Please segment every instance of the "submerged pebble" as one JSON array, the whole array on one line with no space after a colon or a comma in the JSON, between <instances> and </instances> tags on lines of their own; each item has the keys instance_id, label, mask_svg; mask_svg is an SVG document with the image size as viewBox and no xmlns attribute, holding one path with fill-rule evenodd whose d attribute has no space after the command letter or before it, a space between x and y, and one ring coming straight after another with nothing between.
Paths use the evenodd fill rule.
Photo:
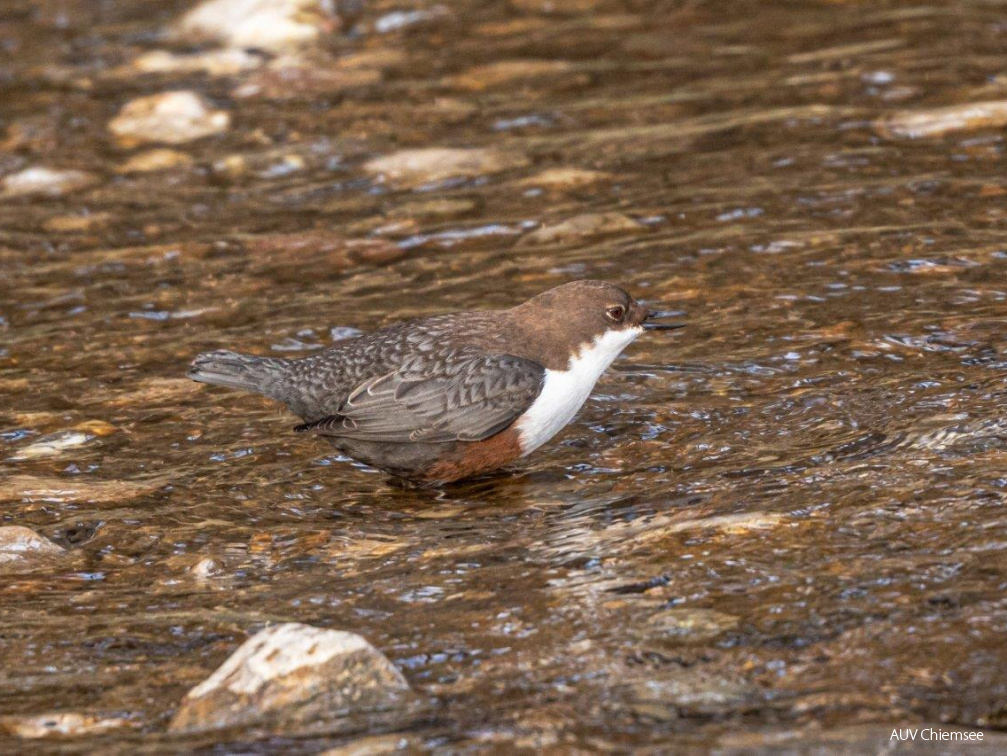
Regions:
<instances>
[{"instance_id":1,"label":"submerged pebble","mask_svg":"<svg viewBox=\"0 0 1007 756\"><path fill-rule=\"evenodd\" d=\"M229 49L212 50L190 54L177 54L161 50L152 51L141 56L125 67L124 73L137 74L181 74L204 73L210 76L232 76L261 66L264 62L263 56L250 53L244 50L228 48Z\"/></svg>"},{"instance_id":2,"label":"submerged pebble","mask_svg":"<svg viewBox=\"0 0 1007 756\"><path fill-rule=\"evenodd\" d=\"M253 272L259 275L265 275L277 280L298 280L302 275L306 265L314 269L316 274L321 277L344 271L359 265L383 265L406 257L407 251L389 241L378 239L348 239L323 231L303 232L245 237L241 241L244 248L254 257Z\"/></svg>"},{"instance_id":3,"label":"submerged pebble","mask_svg":"<svg viewBox=\"0 0 1007 756\"><path fill-rule=\"evenodd\" d=\"M230 115L222 110L214 110L202 97L191 91L180 90L141 97L126 104L109 124L109 128L121 146L128 147L146 143L182 144L226 131L230 124Z\"/></svg>"},{"instance_id":4,"label":"submerged pebble","mask_svg":"<svg viewBox=\"0 0 1007 756\"><path fill-rule=\"evenodd\" d=\"M57 197L95 185L99 179L94 175L80 170L57 169L40 166L35 166L7 176L2 181L2 195L8 197L35 196Z\"/></svg>"},{"instance_id":5,"label":"submerged pebble","mask_svg":"<svg viewBox=\"0 0 1007 756\"><path fill-rule=\"evenodd\" d=\"M80 233L97 230L106 227L113 219L112 213L98 212L96 213L70 214L55 216L46 220L43 224L44 230L54 233Z\"/></svg>"},{"instance_id":6,"label":"submerged pebble","mask_svg":"<svg viewBox=\"0 0 1007 756\"><path fill-rule=\"evenodd\" d=\"M373 159L364 164L364 170L377 178L402 188L414 188L454 178L473 178L527 165L529 161L524 155L499 151L487 148L426 148L404 150L382 157Z\"/></svg>"},{"instance_id":7,"label":"submerged pebble","mask_svg":"<svg viewBox=\"0 0 1007 756\"><path fill-rule=\"evenodd\" d=\"M615 176L606 172L570 167L563 167L545 170L518 183L523 186L538 187L553 190L579 189L612 180Z\"/></svg>"},{"instance_id":8,"label":"submerged pebble","mask_svg":"<svg viewBox=\"0 0 1007 756\"><path fill-rule=\"evenodd\" d=\"M387 213L387 217L394 219L424 218L435 219L460 217L475 211L478 207L477 201L469 199L432 199L432 200L408 202L394 208Z\"/></svg>"},{"instance_id":9,"label":"submerged pebble","mask_svg":"<svg viewBox=\"0 0 1007 756\"><path fill-rule=\"evenodd\" d=\"M115 426L103 421L92 420L80 423L72 428L45 435L37 439L32 443L17 449L11 460L21 460L58 455L67 449L78 447L86 444L98 437L108 436L116 432Z\"/></svg>"},{"instance_id":10,"label":"submerged pebble","mask_svg":"<svg viewBox=\"0 0 1007 756\"><path fill-rule=\"evenodd\" d=\"M158 148L139 153L131 157L115 170L119 173L125 174L140 173L148 173L188 167L194 164L194 159L189 155L180 151L167 148Z\"/></svg>"},{"instance_id":11,"label":"submerged pebble","mask_svg":"<svg viewBox=\"0 0 1007 756\"><path fill-rule=\"evenodd\" d=\"M421 23L428 22L450 15L448 9L441 5L436 5L428 9L408 11L393 11L378 18L375 22L373 28L376 33L385 34L401 30Z\"/></svg>"},{"instance_id":12,"label":"submerged pebble","mask_svg":"<svg viewBox=\"0 0 1007 756\"><path fill-rule=\"evenodd\" d=\"M603 0L510 0L510 5L517 11L547 14L564 15L576 15L588 13L596 9L602 4Z\"/></svg>"},{"instance_id":13,"label":"submerged pebble","mask_svg":"<svg viewBox=\"0 0 1007 756\"><path fill-rule=\"evenodd\" d=\"M682 717L715 716L759 697L759 690L743 680L707 671L700 667L675 670L674 675L664 679L639 680L629 684L626 689L628 694L627 708L637 717L655 721L671 721Z\"/></svg>"},{"instance_id":14,"label":"submerged pebble","mask_svg":"<svg viewBox=\"0 0 1007 756\"><path fill-rule=\"evenodd\" d=\"M411 695L409 685L393 664L363 638L352 633L323 629L297 623L285 623L262 630L243 644L205 681L188 692L169 726L172 731L189 731L263 723L283 730L311 725L349 710L356 713L387 708L406 702Z\"/></svg>"},{"instance_id":15,"label":"submerged pebble","mask_svg":"<svg viewBox=\"0 0 1007 756\"><path fill-rule=\"evenodd\" d=\"M728 534L743 534L753 530L768 530L776 527L784 521L783 517L777 514L756 512L743 514L716 516L711 517L676 521L666 525L665 532L679 533L700 530L715 530Z\"/></svg>"},{"instance_id":16,"label":"submerged pebble","mask_svg":"<svg viewBox=\"0 0 1007 756\"><path fill-rule=\"evenodd\" d=\"M737 626L739 622L739 617L709 609L697 609L680 607L666 610L653 615L648 621L648 625L665 640L684 642L708 641Z\"/></svg>"},{"instance_id":17,"label":"submerged pebble","mask_svg":"<svg viewBox=\"0 0 1007 756\"><path fill-rule=\"evenodd\" d=\"M463 73L446 79L446 83L451 86L462 89L477 91L514 83L525 82L539 78L569 72L573 67L569 62L557 60L506 60L469 69Z\"/></svg>"},{"instance_id":18,"label":"submerged pebble","mask_svg":"<svg viewBox=\"0 0 1007 756\"><path fill-rule=\"evenodd\" d=\"M46 502L87 502L108 503L128 500L155 490L164 484L164 480L157 479L144 481L120 480L95 480L80 475L72 478L14 475L0 478L0 499Z\"/></svg>"},{"instance_id":19,"label":"submerged pebble","mask_svg":"<svg viewBox=\"0 0 1007 756\"><path fill-rule=\"evenodd\" d=\"M937 138L951 133L1007 126L1007 100L970 103L926 110L908 110L898 111L878 121L875 127L880 135L890 138Z\"/></svg>"},{"instance_id":20,"label":"submerged pebble","mask_svg":"<svg viewBox=\"0 0 1007 756\"><path fill-rule=\"evenodd\" d=\"M205 579L220 574L223 570L223 566L218 560L204 556L187 570L192 576L198 579Z\"/></svg>"},{"instance_id":21,"label":"submerged pebble","mask_svg":"<svg viewBox=\"0 0 1007 756\"><path fill-rule=\"evenodd\" d=\"M106 717L74 712L54 712L49 714L15 715L0 717L0 732L24 739L35 739L56 736L76 736L102 733L131 724L126 718Z\"/></svg>"},{"instance_id":22,"label":"submerged pebble","mask_svg":"<svg viewBox=\"0 0 1007 756\"><path fill-rule=\"evenodd\" d=\"M173 36L188 43L195 41L212 42L226 46L280 53L312 45L338 28L339 21L333 0L208 0L195 7L180 18L173 28Z\"/></svg>"},{"instance_id":23,"label":"submerged pebble","mask_svg":"<svg viewBox=\"0 0 1007 756\"><path fill-rule=\"evenodd\" d=\"M85 445L96 438L95 434L77 430L65 430L43 436L32 443L18 448L15 453L8 459L15 460L25 460L43 457L56 456L69 449Z\"/></svg>"},{"instance_id":24,"label":"submerged pebble","mask_svg":"<svg viewBox=\"0 0 1007 756\"><path fill-rule=\"evenodd\" d=\"M642 233L648 230L646 226L622 213L613 212L580 215L558 223L544 226L524 236L519 242L519 246L526 246L568 243L582 239L625 234Z\"/></svg>"},{"instance_id":25,"label":"submerged pebble","mask_svg":"<svg viewBox=\"0 0 1007 756\"><path fill-rule=\"evenodd\" d=\"M275 59L266 67L254 73L233 90L235 98L259 98L281 100L318 97L337 94L347 90L370 86L379 83L382 79L381 68L355 67L341 67L337 60L328 56L314 55L309 58L298 56L285 56Z\"/></svg>"}]
</instances>

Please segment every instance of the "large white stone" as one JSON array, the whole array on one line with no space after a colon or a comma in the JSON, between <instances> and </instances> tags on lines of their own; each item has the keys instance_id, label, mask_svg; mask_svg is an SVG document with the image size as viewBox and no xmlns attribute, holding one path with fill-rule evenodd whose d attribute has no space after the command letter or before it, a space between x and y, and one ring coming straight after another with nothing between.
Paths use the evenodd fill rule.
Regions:
<instances>
[{"instance_id":1,"label":"large white stone","mask_svg":"<svg viewBox=\"0 0 1007 756\"><path fill-rule=\"evenodd\" d=\"M179 20L174 29L174 36L186 40L212 41L225 46L262 50L277 53L312 45L323 35L331 32L339 25L333 0L209 0L196 6Z\"/></svg>"},{"instance_id":2,"label":"large white stone","mask_svg":"<svg viewBox=\"0 0 1007 756\"><path fill-rule=\"evenodd\" d=\"M128 147L146 143L182 144L225 131L230 125L229 113L214 109L201 97L192 91L178 90L138 98L127 103L109 124L109 128L122 146Z\"/></svg>"},{"instance_id":3,"label":"large white stone","mask_svg":"<svg viewBox=\"0 0 1007 756\"><path fill-rule=\"evenodd\" d=\"M7 176L2 181L3 196L13 197L18 196L44 196L57 197L93 185L98 180L94 175L82 171L55 169L42 166L35 166Z\"/></svg>"},{"instance_id":4,"label":"large white stone","mask_svg":"<svg viewBox=\"0 0 1007 756\"><path fill-rule=\"evenodd\" d=\"M0 565L19 563L39 558L43 559L64 553L64 549L46 538L26 527L20 526L2 526L0 530Z\"/></svg>"},{"instance_id":5,"label":"large white stone","mask_svg":"<svg viewBox=\"0 0 1007 756\"><path fill-rule=\"evenodd\" d=\"M285 623L264 629L245 642L207 679L188 692L170 726L175 731L198 730L261 723L285 726L304 724L349 712L389 709L410 695L409 685L394 665L363 638L352 633L323 629L297 623Z\"/></svg>"}]
</instances>

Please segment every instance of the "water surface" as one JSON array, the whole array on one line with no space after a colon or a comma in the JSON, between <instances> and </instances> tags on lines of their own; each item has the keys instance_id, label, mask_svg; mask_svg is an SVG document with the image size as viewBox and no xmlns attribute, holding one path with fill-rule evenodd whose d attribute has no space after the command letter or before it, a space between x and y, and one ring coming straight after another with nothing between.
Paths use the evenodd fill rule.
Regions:
<instances>
[{"instance_id":1,"label":"water surface","mask_svg":"<svg viewBox=\"0 0 1007 756\"><path fill-rule=\"evenodd\" d=\"M5 576L0 586L0 713L76 711L129 720L126 727L64 740L73 750L207 747L215 737L177 740L164 732L178 701L251 633L271 621L292 620L364 634L437 706L400 737L413 748L447 745L462 750L748 747L780 732L879 747L897 722L1003 728L1007 693L1005 332L1007 248L1003 126L972 127L934 137L902 139L876 126L892 112L1007 99L1007 24L997 3L697 2L450 3L399 29L387 14L416 8L378 1L348 15L330 55L373 54L378 75L342 89L238 97L247 76L131 73L129 61L154 49L175 49L155 34L190 3L10 1L0 17L1 175L40 165L88 172L94 183L64 196L0 199L0 522L30 526L70 550L57 565ZM223 347L291 357L406 317L458 309L510 306L546 288L580 276L614 280L652 304L687 311L687 330L644 336L617 362L568 431L508 474L436 492L403 489L290 430L297 420L263 399L185 382L185 365L200 350ZM227 132L175 148L192 161L161 172L123 174L116 169L137 153L112 141L106 124L130 98L190 88L233 117ZM411 147L487 147L508 157L510 168L405 188L375 179L365 161ZM536 229L598 212L623 214L611 232L535 241ZM41 438L92 422L92 439L45 456L18 457ZM348 741L346 735L251 743L234 736L230 748L319 750ZM372 241L367 254L292 244L276 236L310 231L335 239ZM31 495L55 480L83 488L113 481L100 495ZM536 175L562 167L599 174L547 187ZM213 575L192 568L208 557Z\"/></svg>"}]
</instances>

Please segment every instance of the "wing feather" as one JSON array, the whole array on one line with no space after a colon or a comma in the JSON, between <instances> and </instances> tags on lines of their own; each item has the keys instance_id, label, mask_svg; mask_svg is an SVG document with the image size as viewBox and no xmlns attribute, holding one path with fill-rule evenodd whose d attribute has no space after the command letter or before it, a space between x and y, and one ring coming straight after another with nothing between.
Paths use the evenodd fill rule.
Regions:
<instances>
[{"instance_id":1,"label":"wing feather","mask_svg":"<svg viewBox=\"0 0 1007 756\"><path fill-rule=\"evenodd\" d=\"M536 362L511 355L474 355L462 353L446 363L417 360L396 371L370 379L353 390L335 414L298 427L297 431L309 431L323 435L379 442L439 442L483 440L503 430L528 409L541 391L546 369Z\"/></svg>"}]
</instances>

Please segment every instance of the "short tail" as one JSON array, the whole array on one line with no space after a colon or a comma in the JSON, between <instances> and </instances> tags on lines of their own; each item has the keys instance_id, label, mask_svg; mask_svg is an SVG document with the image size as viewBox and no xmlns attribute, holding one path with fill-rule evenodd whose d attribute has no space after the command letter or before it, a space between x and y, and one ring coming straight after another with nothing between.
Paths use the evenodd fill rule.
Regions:
<instances>
[{"instance_id":1,"label":"short tail","mask_svg":"<svg viewBox=\"0 0 1007 756\"><path fill-rule=\"evenodd\" d=\"M286 372L289 361L284 359L254 356L222 350L203 353L197 356L190 366L187 374L189 378L199 382L260 393L272 398L282 398Z\"/></svg>"}]
</instances>

